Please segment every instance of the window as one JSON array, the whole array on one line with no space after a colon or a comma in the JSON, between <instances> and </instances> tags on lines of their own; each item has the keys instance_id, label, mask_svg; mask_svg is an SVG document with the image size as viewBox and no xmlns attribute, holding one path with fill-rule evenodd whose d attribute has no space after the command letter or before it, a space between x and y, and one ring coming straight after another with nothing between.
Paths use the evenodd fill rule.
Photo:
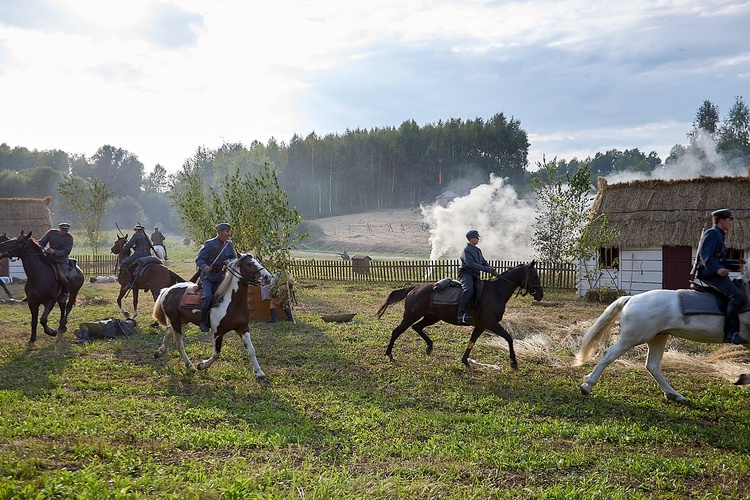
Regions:
<instances>
[{"instance_id":1,"label":"window","mask_svg":"<svg viewBox=\"0 0 750 500\"><path fill-rule=\"evenodd\" d=\"M729 248L727 249L727 253L726 255L727 259L731 259L738 260L743 258L743 251L738 249L733 248Z\"/></svg>"},{"instance_id":2,"label":"window","mask_svg":"<svg viewBox=\"0 0 750 500\"><path fill-rule=\"evenodd\" d=\"M608 247L610 248L601 247L599 250L599 266L602 268L619 270L619 247Z\"/></svg>"}]
</instances>

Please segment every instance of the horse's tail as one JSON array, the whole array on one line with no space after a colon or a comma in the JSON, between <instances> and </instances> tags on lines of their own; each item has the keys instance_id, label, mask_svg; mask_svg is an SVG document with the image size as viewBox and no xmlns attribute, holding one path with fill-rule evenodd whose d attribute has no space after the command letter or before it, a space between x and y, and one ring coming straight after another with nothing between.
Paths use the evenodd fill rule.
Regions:
<instances>
[{"instance_id":1,"label":"horse's tail","mask_svg":"<svg viewBox=\"0 0 750 500\"><path fill-rule=\"evenodd\" d=\"M574 361L573 366L579 366L591 359L596 349L601 342L604 335L619 317L625 305L633 296L623 296L610 304L587 331L583 338L581 345Z\"/></svg>"},{"instance_id":2,"label":"horse's tail","mask_svg":"<svg viewBox=\"0 0 750 500\"><path fill-rule=\"evenodd\" d=\"M158 322L162 326L167 326L167 318L162 305L164 299L166 294L169 290L169 288L163 288L160 292L154 304L153 315L154 320Z\"/></svg>"},{"instance_id":3,"label":"horse's tail","mask_svg":"<svg viewBox=\"0 0 750 500\"><path fill-rule=\"evenodd\" d=\"M392 291L387 297L384 302L380 307L377 312L377 317L380 319L387 309L391 304L397 303L405 299L409 292L413 290L417 286L412 286L410 287Z\"/></svg>"}]
</instances>

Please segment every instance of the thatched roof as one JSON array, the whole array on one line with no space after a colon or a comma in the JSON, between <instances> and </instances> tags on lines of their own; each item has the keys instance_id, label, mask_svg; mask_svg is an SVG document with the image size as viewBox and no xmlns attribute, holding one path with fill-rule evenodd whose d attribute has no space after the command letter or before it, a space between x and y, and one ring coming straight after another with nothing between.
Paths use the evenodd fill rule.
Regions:
<instances>
[{"instance_id":1,"label":"thatched roof","mask_svg":"<svg viewBox=\"0 0 750 500\"><path fill-rule=\"evenodd\" d=\"M48 206L52 198L48 196L43 199L21 198L0 198L0 234L4 232L10 237L14 237L20 234L21 229L27 233L32 230L34 237L39 238L52 227L50 212Z\"/></svg>"},{"instance_id":2,"label":"thatched roof","mask_svg":"<svg viewBox=\"0 0 750 500\"><path fill-rule=\"evenodd\" d=\"M592 217L605 213L610 227L619 230L618 247L641 248L657 246L697 246L703 228L712 227L711 212L723 208L731 208L734 213L734 225L727 238L727 245L736 248L750 248L750 177L702 177L678 180L641 180L618 184L608 185L604 178L599 178L599 191L592 207Z\"/></svg>"}]
</instances>

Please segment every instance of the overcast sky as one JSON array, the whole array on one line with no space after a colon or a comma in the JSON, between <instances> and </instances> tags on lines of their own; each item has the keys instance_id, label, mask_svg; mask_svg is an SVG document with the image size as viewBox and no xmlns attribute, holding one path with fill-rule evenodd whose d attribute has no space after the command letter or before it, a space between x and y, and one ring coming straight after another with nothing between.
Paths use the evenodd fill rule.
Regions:
<instances>
[{"instance_id":1,"label":"overcast sky","mask_svg":"<svg viewBox=\"0 0 750 500\"><path fill-rule=\"evenodd\" d=\"M105 143L135 153L149 172L158 163L174 172L201 146L216 148L225 142L267 142L270 137L288 143L294 133L324 135L359 128L396 127L409 118L422 125L452 118L489 118L500 112L517 119L530 138L530 167L543 156L579 159L614 148L657 152L664 161L673 145L684 144L698 108L706 98L718 106L723 119L739 94L750 100L750 2L690 0L663 1L517 0L500 1L380 0L251 1L247 0L0 0L0 143L34 149L58 149L90 156Z\"/></svg>"}]
</instances>

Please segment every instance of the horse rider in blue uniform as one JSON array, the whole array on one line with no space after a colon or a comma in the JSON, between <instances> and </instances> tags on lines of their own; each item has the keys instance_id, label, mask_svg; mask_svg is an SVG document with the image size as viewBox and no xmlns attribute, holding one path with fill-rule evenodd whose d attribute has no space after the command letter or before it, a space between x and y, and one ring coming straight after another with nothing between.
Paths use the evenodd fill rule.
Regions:
<instances>
[{"instance_id":1,"label":"horse rider in blue uniform","mask_svg":"<svg viewBox=\"0 0 750 500\"><path fill-rule=\"evenodd\" d=\"M68 259L73 247L74 241L72 236L69 232L70 224L66 222L60 222L57 230L51 229L45 233L38 242L43 249L47 245L45 252L56 271L61 290L60 300L63 302L67 301L69 288L68 281L64 271L68 264Z\"/></svg>"},{"instance_id":2,"label":"horse rider in blue uniform","mask_svg":"<svg viewBox=\"0 0 750 500\"><path fill-rule=\"evenodd\" d=\"M726 297L728 301L725 317L723 343L745 344L749 341L739 335L740 324L739 319L739 313L744 303L744 297L741 291L729 276L730 271L739 271L745 263L745 259L726 259L727 249L725 242L725 236L732 227L733 219L733 212L729 209L722 209L712 212L713 227L703 233L699 247L699 253L694 273L701 280Z\"/></svg>"},{"instance_id":3,"label":"horse rider in blue uniform","mask_svg":"<svg viewBox=\"0 0 750 500\"><path fill-rule=\"evenodd\" d=\"M485 260L481 251L477 246L480 236L477 230L470 230L465 234L468 242L461 255L461 265L458 276L462 284L462 290L459 302L457 318L457 323L461 325L471 324L473 317L465 313L466 309L474 294L476 281L479 279L479 272L484 271L497 276L496 270Z\"/></svg>"},{"instance_id":4,"label":"horse rider in blue uniform","mask_svg":"<svg viewBox=\"0 0 750 500\"><path fill-rule=\"evenodd\" d=\"M134 227L134 233L123 248L126 251L133 249L133 253L124 258L120 265L120 271L130 271L130 282L124 287L124 291L130 290L135 282L135 274L131 268L137 265L138 259L150 256L150 251L152 247L151 243L144 231L144 226L138 222Z\"/></svg>"},{"instance_id":5,"label":"horse rider in blue uniform","mask_svg":"<svg viewBox=\"0 0 750 500\"><path fill-rule=\"evenodd\" d=\"M202 289L200 308L201 312L200 329L204 333L210 330L209 314L215 286L221 279L223 275L223 266L238 257L232 243L229 239L231 232L231 226L227 223L221 223L216 226L217 236L204 242L195 260L197 266L200 271L200 278Z\"/></svg>"}]
</instances>

